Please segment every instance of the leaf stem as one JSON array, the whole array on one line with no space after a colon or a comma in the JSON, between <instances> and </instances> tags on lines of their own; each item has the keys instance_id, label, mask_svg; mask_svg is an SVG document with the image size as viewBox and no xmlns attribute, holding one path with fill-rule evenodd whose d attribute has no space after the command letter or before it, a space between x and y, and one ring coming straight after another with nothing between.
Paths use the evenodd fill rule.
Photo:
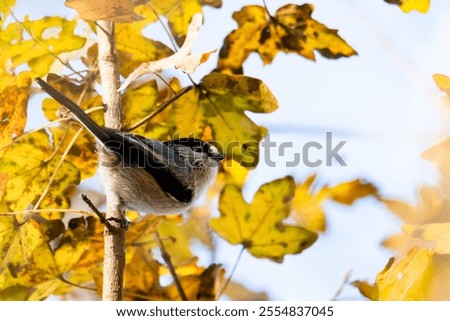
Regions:
<instances>
[{"instance_id":1,"label":"leaf stem","mask_svg":"<svg viewBox=\"0 0 450 321\"><path fill-rule=\"evenodd\" d=\"M231 280L234 274L241 259L245 249L244 246L242 246L235 263L233 267L227 280L219 293L218 298L218 299L223 295Z\"/></svg>"}]
</instances>

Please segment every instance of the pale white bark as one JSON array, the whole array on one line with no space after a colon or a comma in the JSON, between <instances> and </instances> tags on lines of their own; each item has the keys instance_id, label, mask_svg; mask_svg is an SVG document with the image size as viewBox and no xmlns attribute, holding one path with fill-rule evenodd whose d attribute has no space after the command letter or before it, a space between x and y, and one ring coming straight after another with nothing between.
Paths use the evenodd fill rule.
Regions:
<instances>
[{"instance_id":1,"label":"pale white bark","mask_svg":"<svg viewBox=\"0 0 450 321\"><path fill-rule=\"evenodd\" d=\"M123 284L123 277L125 266L125 230L120 223L123 219L123 214L119 206L116 195L106 195L107 209L106 217L114 219L109 221L109 224L105 225L104 240L103 288L103 300L108 301L113 301L122 300ZM123 123L123 109L121 96L118 90L120 86L119 77L119 62L115 44L114 29L114 23L105 21L97 21L98 48L98 62L101 80L103 101L107 108L105 115L105 126L111 128L118 129L122 129Z\"/></svg>"}]
</instances>

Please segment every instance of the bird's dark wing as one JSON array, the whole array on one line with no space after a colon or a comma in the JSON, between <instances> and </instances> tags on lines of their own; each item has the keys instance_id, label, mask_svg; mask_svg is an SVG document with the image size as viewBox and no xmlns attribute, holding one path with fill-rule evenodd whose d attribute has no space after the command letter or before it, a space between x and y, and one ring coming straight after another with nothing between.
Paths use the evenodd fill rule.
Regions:
<instances>
[{"instance_id":1,"label":"bird's dark wing","mask_svg":"<svg viewBox=\"0 0 450 321\"><path fill-rule=\"evenodd\" d=\"M115 138L104 144L120 158L122 163L118 166L129 166L142 168L155 179L162 189L180 202L190 202L193 197L193 192L187 184L190 180L185 177L189 177L192 170L180 157L173 149L159 141L146 138L142 136L129 134L122 132L117 132L110 134Z\"/></svg>"}]
</instances>

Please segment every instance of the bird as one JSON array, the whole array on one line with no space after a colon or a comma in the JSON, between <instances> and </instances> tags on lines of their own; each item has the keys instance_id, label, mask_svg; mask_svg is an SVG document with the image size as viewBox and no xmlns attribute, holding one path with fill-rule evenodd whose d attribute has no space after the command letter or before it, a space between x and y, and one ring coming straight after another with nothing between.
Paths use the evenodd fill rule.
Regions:
<instances>
[{"instance_id":1,"label":"bird","mask_svg":"<svg viewBox=\"0 0 450 321\"><path fill-rule=\"evenodd\" d=\"M213 143L189 137L163 141L100 126L74 102L42 79L36 77L36 82L50 96L69 110L80 124L94 136L97 142L97 152L99 156L99 176L109 203L122 211L131 210L143 213L160 214L171 214L182 213L190 209L197 200L215 179L224 156Z\"/></svg>"}]
</instances>

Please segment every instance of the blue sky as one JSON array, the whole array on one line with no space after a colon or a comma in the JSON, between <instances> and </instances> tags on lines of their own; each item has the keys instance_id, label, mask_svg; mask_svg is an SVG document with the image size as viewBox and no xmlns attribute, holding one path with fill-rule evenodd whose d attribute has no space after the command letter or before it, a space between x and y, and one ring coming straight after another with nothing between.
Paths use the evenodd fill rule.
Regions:
<instances>
[{"instance_id":1,"label":"blue sky","mask_svg":"<svg viewBox=\"0 0 450 321\"><path fill-rule=\"evenodd\" d=\"M279 166L272 168L261 164L251 175L243 194L249 202L261 183L289 174L299 180L316 171L321 182L332 184L361 177L373 182L386 198L399 198L413 203L416 199L418 185L435 183L438 173L431 164L420 158L420 153L448 135L448 117L440 103L441 94L435 87L431 77L433 73L450 74L450 10L444 1L432 0L430 12L425 15L416 13L404 14L397 8L382 1L318 0L308 2L315 5L314 18L331 28L338 29L341 36L358 51L359 55L348 59L328 60L317 55L317 62L312 62L296 55L279 54L271 64L264 67L258 55L252 55L244 65L246 74L263 80L279 100L280 108L271 115L250 115L255 122L269 128L272 140L294 142L293 151L300 151L303 144L312 140L323 143L327 132L331 131L336 140L346 140L342 154L348 166L323 166L313 169L302 166L286 169L283 164L292 156L276 157ZM372 199L364 199L349 207L326 203L329 229L312 247L300 255L286 257L284 264L276 264L266 260L258 260L245 253L235 275L235 279L259 291L268 291L272 299L285 300L326 300L331 298L348 270L352 271L351 279L373 279L392 254L380 247L380 242L390 234L400 230L401 223L379 203ZM260 4L260 1L225 1L222 10L205 9L205 24L195 47L195 51L208 51L221 46L223 38L236 26L230 14L246 4ZM34 19L47 15L60 15L73 16L75 12L62 6L63 1L48 0L34 1L18 0L17 16L27 13ZM219 253L216 259L230 271L240 249L219 240ZM193 77L198 80L214 67L215 58L201 67ZM158 25L147 30L151 36L168 42L166 36ZM361 296L353 289L347 286L342 294L342 299L355 299ZM274 1L267 1L272 12L286 3L305 3L300 1Z\"/></svg>"}]
</instances>

